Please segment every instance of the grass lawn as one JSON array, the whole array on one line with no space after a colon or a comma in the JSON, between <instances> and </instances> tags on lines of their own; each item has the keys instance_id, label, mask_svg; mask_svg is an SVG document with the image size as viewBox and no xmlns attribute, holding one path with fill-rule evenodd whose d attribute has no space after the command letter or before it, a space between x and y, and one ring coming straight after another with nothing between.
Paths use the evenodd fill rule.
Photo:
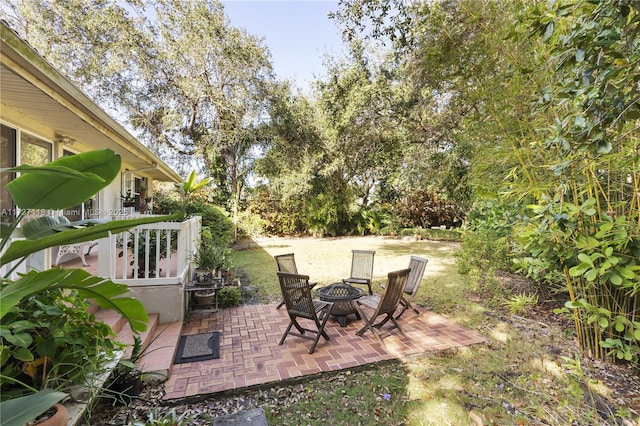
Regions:
<instances>
[{"instance_id":1,"label":"grass lawn","mask_svg":"<svg viewBox=\"0 0 640 426\"><path fill-rule=\"evenodd\" d=\"M154 418L180 418L184 421L145 424L210 425L215 417L244 409L263 407L270 425L478 425L640 425L640 379L637 369L623 366L596 365L578 357L572 324L567 318L553 313L553 309L564 302L553 300L551 295L540 293L536 303L526 296L540 290L520 277L502 274L495 278L479 280L458 273L455 254L460 246L453 242L372 237L348 237L342 238L265 238L238 244L234 253L234 269L247 283L258 288L261 301L268 302L281 299L273 255L295 252L298 270L324 286L349 275L352 249L375 250L374 274L376 282L383 282L388 272L407 267L411 254L429 258L422 285L416 297L417 303L487 337L487 344L422 355L403 360L323 375L300 384L283 384L264 389L214 395L200 402L169 407L143 401L128 409L129 414L145 420L151 411Z\"/></svg>"},{"instance_id":2,"label":"grass lawn","mask_svg":"<svg viewBox=\"0 0 640 426\"><path fill-rule=\"evenodd\" d=\"M251 284L259 288L261 298L266 302L280 298L273 255L295 252L298 270L324 286L348 276L352 249L375 250L374 282L383 282L388 272L407 267L411 254L429 258L422 286L415 299L420 304L490 338L490 343L442 353L434 353L404 361L358 371L348 371L318 379L303 386L289 386L253 395L268 413L269 424L297 425L308 424L335 424L488 425L569 424L592 425L615 424L613 417L607 419L596 409L599 398L612 398L615 393L605 382L596 379L597 371L577 361L571 325L565 318L553 314L550 307L559 304L549 300L540 300L538 305L524 305L521 310L511 314L508 307L518 307L518 295L537 290L526 286L526 281L505 275L503 280L487 280L478 288L477 281L457 272L455 253L460 248L456 242L370 237L314 238L273 238L255 240L234 253L234 266L249 276ZM628 418L638 418L627 407L608 400L609 412ZM640 398L635 398L635 408L640 407Z\"/></svg>"},{"instance_id":3,"label":"grass lawn","mask_svg":"<svg viewBox=\"0 0 640 426\"><path fill-rule=\"evenodd\" d=\"M374 259L374 288L385 281L387 272L407 268L411 255L426 257L429 261L421 288L415 300L422 306L438 306L438 312L456 315L457 305L469 285L464 283L469 281L468 277L458 274L454 254L459 248L459 244L454 242L424 240L420 241L375 237L303 238L283 238L273 237L259 239L250 243L244 242L238 245L241 249L234 252L233 263L234 269L249 276L251 285L259 289L260 298L265 302L274 301L281 298L273 256L288 253L294 253L299 273L309 275L311 281L317 281L320 287L340 280L349 276L351 261L351 250L357 249L372 250L376 252Z\"/></svg>"}]
</instances>

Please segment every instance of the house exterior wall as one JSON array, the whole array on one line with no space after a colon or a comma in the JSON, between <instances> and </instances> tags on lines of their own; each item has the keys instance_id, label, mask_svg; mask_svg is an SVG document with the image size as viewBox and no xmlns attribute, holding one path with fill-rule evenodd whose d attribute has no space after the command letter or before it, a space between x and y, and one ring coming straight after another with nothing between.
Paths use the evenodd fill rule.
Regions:
<instances>
[{"instance_id":1,"label":"house exterior wall","mask_svg":"<svg viewBox=\"0 0 640 426\"><path fill-rule=\"evenodd\" d=\"M139 300L143 305L147 312L159 313L159 321L161 324L170 322L183 321L185 313L185 299L184 287L182 283L176 283L178 284L154 286L134 287L129 287L129 295Z\"/></svg>"},{"instance_id":2,"label":"house exterior wall","mask_svg":"<svg viewBox=\"0 0 640 426\"><path fill-rule=\"evenodd\" d=\"M83 141L78 140L69 145L57 142L55 129L49 127L5 105L1 105L0 114L0 122L7 126L18 130L18 141L23 131L52 144L52 160L62 157L65 151L76 153L87 152L97 148ZM123 181L128 175L132 178L146 179L148 187L152 188L153 178L142 171L135 172L134 166L123 162L120 173L111 184L102 190L98 195L98 202L96 208L91 210L89 217L95 218L114 219L125 214L121 200L121 193L123 189Z\"/></svg>"},{"instance_id":3,"label":"house exterior wall","mask_svg":"<svg viewBox=\"0 0 640 426\"><path fill-rule=\"evenodd\" d=\"M16 145L11 155L15 154L20 165L20 142L22 133L33 135L37 140L31 142L28 150L35 162L44 164L45 158L54 160L66 155L108 148L120 155L122 159L121 172L116 179L99 193L93 206L88 208L85 202L80 210L90 210L84 217L111 219L122 219L124 215L134 214L132 210L124 211L122 203L123 180L131 182L130 178L146 178L147 189L151 190L154 179L164 182L179 182L183 179L168 165L90 99L68 79L59 72L2 21L0 27L0 123L17 131L8 138ZM163 317L179 318L183 315L182 288L188 276L188 269L184 266L180 279L174 279L155 294L141 286L132 290L151 311L165 312ZM22 273L30 267L41 270L50 269L52 257L57 253L55 248L41 251L32 256L26 264L20 265ZM186 265L187 247L185 242L178 254L179 264ZM169 299L179 309L172 309L162 302ZM11 204L8 194L2 194L5 200ZM1 265L0 269L4 271L9 265ZM14 238L21 237L18 229ZM16 213L12 211L7 216L11 217ZM6 144L8 139L4 137L2 143ZM0 207L11 209L11 205ZM65 212L52 212L59 215Z\"/></svg>"}]
</instances>

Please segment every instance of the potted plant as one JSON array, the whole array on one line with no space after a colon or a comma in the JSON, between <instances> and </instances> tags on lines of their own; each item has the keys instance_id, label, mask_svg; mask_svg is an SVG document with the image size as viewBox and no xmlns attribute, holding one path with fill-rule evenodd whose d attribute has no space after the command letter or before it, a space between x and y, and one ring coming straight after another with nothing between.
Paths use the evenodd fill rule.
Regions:
<instances>
[{"instance_id":1,"label":"potted plant","mask_svg":"<svg viewBox=\"0 0 640 426\"><path fill-rule=\"evenodd\" d=\"M227 264L228 252L227 248L224 247L216 246L212 240L203 238L199 246L198 250L193 257L193 260L196 265L196 281L199 283L204 283L212 281L214 276L219 279L221 278L221 272Z\"/></svg>"},{"instance_id":2,"label":"potted plant","mask_svg":"<svg viewBox=\"0 0 640 426\"><path fill-rule=\"evenodd\" d=\"M64 405L59 403L62 399L66 397L65 393L54 391L50 389L46 389L34 393L2 402L2 408L0 411L0 424L8 426L16 425L23 426L29 422L38 422L31 424L36 424L40 426L66 426L70 417L69 412Z\"/></svg>"},{"instance_id":3,"label":"potted plant","mask_svg":"<svg viewBox=\"0 0 640 426\"><path fill-rule=\"evenodd\" d=\"M3 400L0 404L3 426L22 426L42 413L66 394L48 392L49 386L65 390L70 381L85 377L99 360L85 356L91 351L108 353L111 348L108 338L99 338L107 332L104 325L88 317L80 317L81 301L91 298L99 307L113 310L123 317L135 332L144 331L149 320L143 306L138 300L127 296L128 287L107 279L93 276L83 269L62 269L57 267L42 271L33 270L17 275L16 270L30 255L51 247L100 239L142 224L171 220L181 215L163 216L105 222L91 220L71 223L52 216L44 216L22 223L31 210L45 211L69 209L87 200L109 184L120 172L121 158L110 150L99 150L61 158L41 167L20 166L2 170L2 172L20 172L19 176L6 185L19 211L12 223L0 223L0 269L3 275L0 279L0 345L3 349L0 365ZM96 348L66 348L57 340L58 334L76 336L82 333L88 340L97 329L98 338L92 341ZM54 317L30 318L25 322L32 307L61 314ZM74 329L59 330L68 324ZM51 375L53 371L61 373L63 377ZM51 403L51 395L56 395L57 400ZM14 238L21 224L19 238ZM31 419L24 420L25 411ZM71 302L68 311L63 307ZM82 315L87 315L86 309L82 309ZM41 377L37 372L45 372Z\"/></svg>"},{"instance_id":4,"label":"potted plant","mask_svg":"<svg viewBox=\"0 0 640 426\"><path fill-rule=\"evenodd\" d=\"M131 403L132 399L139 396L142 388L142 372L137 364L142 357L144 352L141 339L138 335L133 336L134 341L130 356L126 359L120 359L112 373L112 379L107 385L108 392L114 395L114 403L127 405Z\"/></svg>"},{"instance_id":5,"label":"potted plant","mask_svg":"<svg viewBox=\"0 0 640 426\"><path fill-rule=\"evenodd\" d=\"M136 203L135 200L135 196L133 195L131 190L127 190L126 194L121 194L121 196L123 207L127 208L131 207L135 207Z\"/></svg>"},{"instance_id":6,"label":"potted plant","mask_svg":"<svg viewBox=\"0 0 640 426\"><path fill-rule=\"evenodd\" d=\"M141 200L145 200L143 199L147 198L147 188L145 184L143 183L141 183L138 189L138 193L140 201Z\"/></svg>"},{"instance_id":7,"label":"potted plant","mask_svg":"<svg viewBox=\"0 0 640 426\"><path fill-rule=\"evenodd\" d=\"M191 259L196 265L195 274L196 282L200 284L209 283L213 281L214 272L218 266L218 251L211 239L202 237L198 249Z\"/></svg>"},{"instance_id":8,"label":"potted plant","mask_svg":"<svg viewBox=\"0 0 640 426\"><path fill-rule=\"evenodd\" d=\"M11 330L4 331L2 371L5 376L19 378L22 383L36 389L51 388L70 392L79 385L91 383L96 372L114 356L119 346L112 341L114 334L110 327L97 319L89 312L86 297L80 296L78 290L57 288L43 291L35 297L26 298L21 301L3 317L3 324L15 324ZM22 395L25 390L21 387L13 386L10 382L2 382L2 395Z\"/></svg>"}]
</instances>

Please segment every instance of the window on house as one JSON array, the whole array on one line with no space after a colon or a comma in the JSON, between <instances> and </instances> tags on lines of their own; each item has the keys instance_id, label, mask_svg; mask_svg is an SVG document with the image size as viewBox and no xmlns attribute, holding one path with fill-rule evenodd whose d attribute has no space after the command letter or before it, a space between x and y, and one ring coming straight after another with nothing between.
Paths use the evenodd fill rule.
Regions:
<instances>
[{"instance_id":1,"label":"window on house","mask_svg":"<svg viewBox=\"0 0 640 426\"><path fill-rule=\"evenodd\" d=\"M21 133L20 156L20 164L27 164L33 166L40 166L52 161L52 144L25 133Z\"/></svg>"},{"instance_id":2,"label":"window on house","mask_svg":"<svg viewBox=\"0 0 640 426\"><path fill-rule=\"evenodd\" d=\"M0 161L1 167L13 167L17 165L26 164L34 166L44 165L52 160L52 144L27 133L22 132L15 128L2 124L1 126L1 134ZM16 177L16 173L2 173L0 177L2 184L0 190L0 198L1 220L4 222L11 222L15 219L16 213L16 207L6 187L7 184Z\"/></svg>"},{"instance_id":3,"label":"window on house","mask_svg":"<svg viewBox=\"0 0 640 426\"><path fill-rule=\"evenodd\" d=\"M16 166L16 130L4 125L0 125L0 167L5 168ZM15 206L9 192L5 187L11 180L15 178L15 173L0 173L0 208L1 210L0 221L5 222L12 222L15 217Z\"/></svg>"}]
</instances>

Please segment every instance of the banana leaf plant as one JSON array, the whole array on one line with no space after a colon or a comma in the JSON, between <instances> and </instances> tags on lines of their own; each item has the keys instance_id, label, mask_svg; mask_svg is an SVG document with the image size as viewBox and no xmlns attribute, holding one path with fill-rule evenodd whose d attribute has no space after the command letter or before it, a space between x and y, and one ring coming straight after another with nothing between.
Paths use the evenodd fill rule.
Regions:
<instances>
[{"instance_id":1,"label":"banana leaf plant","mask_svg":"<svg viewBox=\"0 0 640 426\"><path fill-rule=\"evenodd\" d=\"M120 233L138 225L179 219L183 215L153 216L136 219L109 221L91 220L71 223L54 216L43 216L30 221L18 227L21 221L35 208L41 211L69 209L85 201L110 184L120 171L122 158L111 150L105 149L64 157L40 167L21 166L0 170L1 173L19 172L20 176L10 182L6 187L20 211L13 222L0 224L0 267L3 267L4 276L0 277L0 321L13 308L22 301L44 291L63 289L75 290L83 297L90 298L102 308L114 310L127 320L134 332L142 332L147 328L148 316L143 306L137 299L126 296L128 289L126 285L116 283L108 279L94 276L82 269L64 269L57 267L44 271L30 271L11 279L16 268L32 254L44 249L65 244L74 244L107 237L111 233ZM12 325L2 322L0 326L0 341L11 334ZM0 344L0 360L3 364L6 360ZM4 413L8 408L3 400L1 408Z\"/></svg>"},{"instance_id":2,"label":"banana leaf plant","mask_svg":"<svg viewBox=\"0 0 640 426\"><path fill-rule=\"evenodd\" d=\"M209 184L213 178L207 177L199 181L196 180L197 176L194 169L183 182L174 184L176 189L179 193L181 197L182 201L182 205L183 213L186 214L186 210L188 202L192 195Z\"/></svg>"}]
</instances>

